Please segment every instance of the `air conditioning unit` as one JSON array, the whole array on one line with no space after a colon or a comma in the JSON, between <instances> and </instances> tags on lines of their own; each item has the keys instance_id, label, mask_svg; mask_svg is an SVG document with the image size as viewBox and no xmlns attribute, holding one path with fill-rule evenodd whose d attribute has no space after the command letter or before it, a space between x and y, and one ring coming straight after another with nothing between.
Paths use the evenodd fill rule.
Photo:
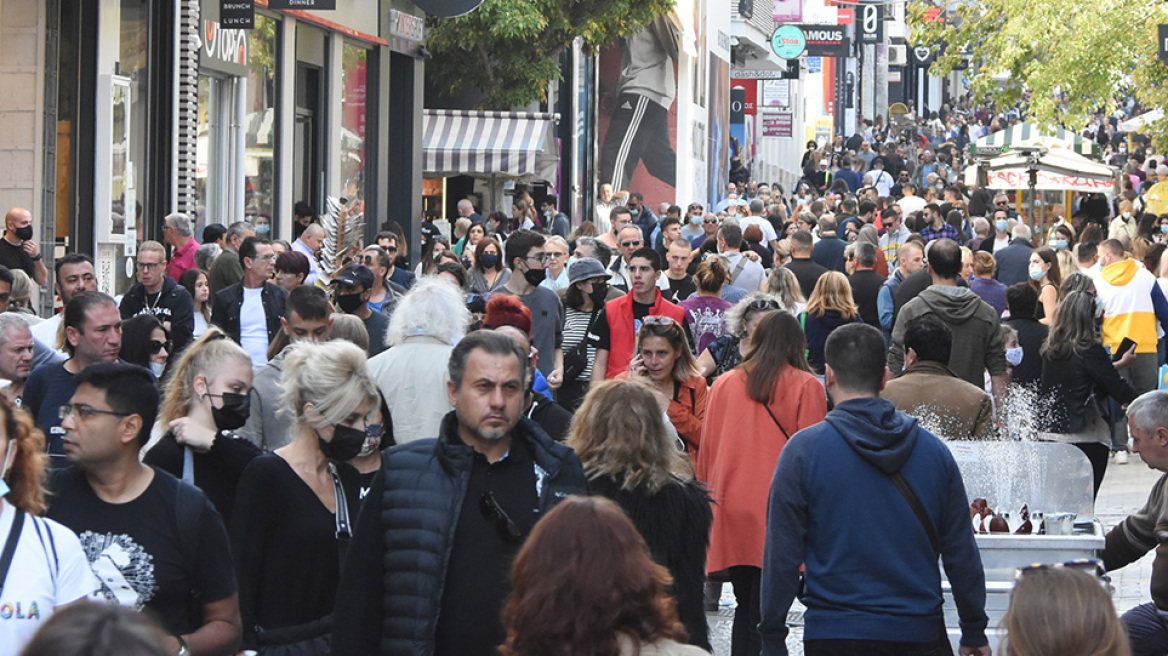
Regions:
<instances>
[{"instance_id":1,"label":"air conditioning unit","mask_svg":"<svg viewBox=\"0 0 1168 656\"><path fill-rule=\"evenodd\" d=\"M888 66L907 66L907 46L903 45L891 45L888 49Z\"/></svg>"}]
</instances>

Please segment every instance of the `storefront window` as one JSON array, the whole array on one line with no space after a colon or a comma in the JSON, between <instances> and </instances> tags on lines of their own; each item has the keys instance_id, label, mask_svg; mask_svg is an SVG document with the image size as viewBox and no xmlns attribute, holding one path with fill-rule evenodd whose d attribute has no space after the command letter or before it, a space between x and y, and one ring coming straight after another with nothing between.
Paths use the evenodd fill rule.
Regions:
<instances>
[{"instance_id":1,"label":"storefront window","mask_svg":"<svg viewBox=\"0 0 1168 656\"><path fill-rule=\"evenodd\" d=\"M340 161L341 178L344 184L342 195L348 199L364 197L365 142L366 120L367 115L366 96L367 85L366 80L367 49L347 43L343 47L342 78L342 96L340 100L340 110L342 118L342 129L340 148Z\"/></svg>"},{"instance_id":2,"label":"storefront window","mask_svg":"<svg viewBox=\"0 0 1168 656\"><path fill-rule=\"evenodd\" d=\"M256 14L255 29L248 32L248 73L246 107L246 132L245 183L245 213L250 217L263 216L269 219L269 224L274 225L272 218L275 193L275 169L274 148L277 131L275 105L277 94L275 64L275 48L278 24L275 19Z\"/></svg>"}]
</instances>

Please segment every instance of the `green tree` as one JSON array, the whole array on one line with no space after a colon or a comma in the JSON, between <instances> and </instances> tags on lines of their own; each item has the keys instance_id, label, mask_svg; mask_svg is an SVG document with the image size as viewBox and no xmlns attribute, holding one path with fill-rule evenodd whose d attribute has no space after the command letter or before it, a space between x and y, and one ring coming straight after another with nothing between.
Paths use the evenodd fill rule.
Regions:
<instances>
[{"instance_id":1,"label":"green tree","mask_svg":"<svg viewBox=\"0 0 1168 656\"><path fill-rule=\"evenodd\" d=\"M673 0L485 0L476 10L465 16L454 18L428 17L427 46L434 58L426 66L426 76L450 93L472 87L483 93L481 109L506 109L546 98L548 81L560 79L559 59L561 52L580 36L587 48L596 49L609 45L616 37L636 34L657 16L673 9Z\"/></svg>"},{"instance_id":2,"label":"green tree","mask_svg":"<svg viewBox=\"0 0 1168 656\"><path fill-rule=\"evenodd\" d=\"M1026 97L1032 121L1049 126L1058 125L1078 131L1094 111L1113 111L1122 94L1131 93L1150 107L1168 107L1168 68L1157 59L1156 24L1168 21L1168 3L1160 0L976 0L948 6L948 23L925 21L926 13L933 5L917 0L907 8L913 45L946 44L945 50L931 69L934 74L948 73L962 58L961 52L973 53L967 75L976 98L985 95L1008 104ZM1160 146L1168 146L1168 120L1146 129Z\"/></svg>"}]
</instances>

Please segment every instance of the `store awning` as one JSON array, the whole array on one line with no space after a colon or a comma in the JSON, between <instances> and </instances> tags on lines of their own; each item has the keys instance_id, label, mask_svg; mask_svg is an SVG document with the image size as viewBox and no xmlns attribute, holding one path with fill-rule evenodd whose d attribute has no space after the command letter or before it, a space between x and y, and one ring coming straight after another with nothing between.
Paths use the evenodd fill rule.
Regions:
<instances>
[{"instance_id":1,"label":"store awning","mask_svg":"<svg viewBox=\"0 0 1168 656\"><path fill-rule=\"evenodd\" d=\"M1161 120L1164 116L1164 111L1161 109L1156 109L1143 114L1118 123L1117 129L1122 132L1135 132L1149 124Z\"/></svg>"},{"instance_id":2,"label":"store awning","mask_svg":"<svg viewBox=\"0 0 1168 656\"><path fill-rule=\"evenodd\" d=\"M984 136L969 146L971 155L985 157L992 157L1008 151L1010 147L1024 144L1029 145L1051 146L1060 145L1081 155L1090 156L1097 156L1099 152L1098 144L1064 128L1056 128L1052 130L1045 130L1029 123L1020 123L1009 128Z\"/></svg>"},{"instance_id":3,"label":"store awning","mask_svg":"<svg viewBox=\"0 0 1168 656\"><path fill-rule=\"evenodd\" d=\"M425 109L423 115L423 173L425 177L446 177L464 175L480 178L511 179L527 181L536 180L555 182L559 161L559 150L554 131L559 115L549 113L511 112Z\"/></svg>"},{"instance_id":4,"label":"store awning","mask_svg":"<svg viewBox=\"0 0 1168 656\"><path fill-rule=\"evenodd\" d=\"M1115 188L1114 168L1091 160L1067 149L1055 147L1038 157L1036 191L1079 191L1093 193L1107 192ZM1004 190L1029 188L1029 178L1030 162L1025 153L1011 152L989 160L987 167L987 188Z\"/></svg>"}]
</instances>

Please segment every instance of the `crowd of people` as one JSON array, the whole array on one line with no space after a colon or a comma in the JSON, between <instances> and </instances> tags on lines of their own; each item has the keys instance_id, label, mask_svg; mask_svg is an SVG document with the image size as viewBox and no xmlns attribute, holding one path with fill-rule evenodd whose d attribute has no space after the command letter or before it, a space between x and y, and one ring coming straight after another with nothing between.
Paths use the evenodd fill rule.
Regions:
<instances>
[{"instance_id":1,"label":"crowd of people","mask_svg":"<svg viewBox=\"0 0 1168 656\"><path fill-rule=\"evenodd\" d=\"M293 242L273 241L245 221L207 227L200 246L185 214L166 216L162 241L137 245L135 283L117 299L101 292L91 259L75 253L56 258L52 281L62 311L42 319L17 300L19 278L48 279L24 209L9 211L0 248L0 444L0 538L0 653L59 654L83 627L127 653L210 654L654 654L684 656L711 651L706 612L728 582L735 598L732 655L786 654L787 612L797 595L805 604L805 654L931 654L949 641L941 627L941 559L960 617L960 654L989 655L984 579L960 472L941 440L1021 437L1074 444L1091 462L1096 493L1109 463L1125 464L1130 443L1151 467L1168 470L1168 392L1155 392L1168 322L1168 218L1142 213L1141 187L1168 169L1143 148L1127 157L1145 176L1112 206L1086 197L1036 235L1007 194L963 185L955 143L903 143L873 123L859 139L809 145L804 178L790 194L777 185L730 182L725 211L662 202L655 213L642 194L604 187L597 210L574 228L553 199L516 195L512 214L479 215L471 199L460 200L448 235L427 220L423 250L411 267L402 233L389 228L331 272L319 260L326 230L298 203ZM1167 644L1168 578L1152 576L1152 602L1120 618L1087 575L1053 568L1021 575L1006 626L1011 654L1064 654L1060 640L1096 641L1104 655ZM1102 558L1108 568L1122 567L1157 546L1167 490L1162 482L1144 509L1111 531ZM945 111L939 134L971 137L965 114ZM1082 601L1051 620L1044 604L1065 592ZM151 620L98 608L84 600L130 607ZM1034 434L1018 435L1018 412L1031 413Z\"/></svg>"}]
</instances>

